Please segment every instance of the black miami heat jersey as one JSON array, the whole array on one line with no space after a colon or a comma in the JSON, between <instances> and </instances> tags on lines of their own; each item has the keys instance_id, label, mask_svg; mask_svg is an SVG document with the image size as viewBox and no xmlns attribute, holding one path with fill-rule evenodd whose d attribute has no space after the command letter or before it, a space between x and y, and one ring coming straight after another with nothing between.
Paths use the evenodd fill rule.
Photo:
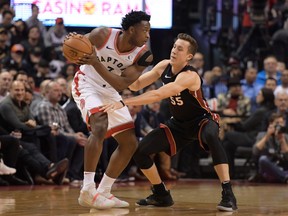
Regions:
<instances>
[{"instance_id":1,"label":"black miami heat jersey","mask_svg":"<svg viewBox=\"0 0 288 216\"><path fill-rule=\"evenodd\" d=\"M201 88L196 91L191 91L187 89L184 90L178 94L170 97L169 107L170 107L171 114L175 120L182 122L189 122L197 119L202 118L208 114L211 114L211 112L207 102L203 95L202 90L202 78L201 81ZM187 65L177 74L173 76L171 69L171 65L169 64L161 75L161 79L164 84L167 84L171 82L174 82L176 78L181 72L189 70L193 73L197 73L197 70L191 66Z\"/></svg>"}]
</instances>

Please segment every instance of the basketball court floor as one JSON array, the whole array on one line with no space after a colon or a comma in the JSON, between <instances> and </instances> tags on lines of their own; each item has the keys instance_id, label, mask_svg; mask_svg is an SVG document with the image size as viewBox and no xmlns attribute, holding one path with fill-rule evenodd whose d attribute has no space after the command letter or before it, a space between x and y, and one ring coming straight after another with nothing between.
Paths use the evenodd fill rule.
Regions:
<instances>
[{"instance_id":1,"label":"basketball court floor","mask_svg":"<svg viewBox=\"0 0 288 216\"><path fill-rule=\"evenodd\" d=\"M260 216L264 215L283 216L288 216L288 185L280 184L253 184L242 181L233 181L233 189L238 201L238 206L239 210L236 212L220 212L216 210L216 206L221 197L221 190L219 182L215 179L211 180L196 180L182 180L166 182L167 187L170 189L175 203L172 207L151 207L153 206L142 207L136 206L135 203L138 199L147 197L151 193L149 183L145 181L140 182L116 183L113 189L114 194L120 198L129 202L131 207L122 209L116 208L105 210L98 210L81 207L77 203L80 187L66 186L24 186L0 187L0 215L11 216L52 216L56 215L67 216L117 216L121 215L158 216L175 216L179 215L188 216L194 215L201 216L224 216L228 215L243 216L251 216L255 215Z\"/></svg>"}]
</instances>

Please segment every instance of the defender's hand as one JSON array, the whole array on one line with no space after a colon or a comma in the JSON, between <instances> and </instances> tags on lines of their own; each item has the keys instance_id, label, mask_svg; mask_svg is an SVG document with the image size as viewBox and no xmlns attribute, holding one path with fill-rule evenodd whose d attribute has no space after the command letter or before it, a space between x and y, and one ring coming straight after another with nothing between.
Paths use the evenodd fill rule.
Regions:
<instances>
[{"instance_id":1,"label":"defender's hand","mask_svg":"<svg viewBox=\"0 0 288 216\"><path fill-rule=\"evenodd\" d=\"M119 101L120 102L116 102L108 104L103 105L100 109L101 111L106 112L112 111L123 108L125 105L123 102Z\"/></svg>"}]
</instances>

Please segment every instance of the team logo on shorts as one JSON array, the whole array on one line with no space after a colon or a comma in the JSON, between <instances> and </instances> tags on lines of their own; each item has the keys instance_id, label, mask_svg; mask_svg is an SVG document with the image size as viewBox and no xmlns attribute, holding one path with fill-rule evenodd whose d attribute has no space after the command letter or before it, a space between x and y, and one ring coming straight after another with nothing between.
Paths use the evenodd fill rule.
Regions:
<instances>
[{"instance_id":1,"label":"team logo on shorts","mask_svg":"<svg viewBox=\"0 0 288 216\"><path fill-rule=\"evenodd\" d=\"M83 109L84 109L85 105L85 101L86 100L82 99L80 101L80 108Z\"/></svg>"}]
</instances>

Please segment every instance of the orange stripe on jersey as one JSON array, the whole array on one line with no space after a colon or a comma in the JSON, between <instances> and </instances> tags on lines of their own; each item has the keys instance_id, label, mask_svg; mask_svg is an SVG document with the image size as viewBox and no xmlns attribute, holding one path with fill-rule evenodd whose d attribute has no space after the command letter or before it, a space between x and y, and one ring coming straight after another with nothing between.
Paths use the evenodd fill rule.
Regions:
<instances>
[{"instance_id":1,"label":"orange stripe on jersey","mask_svg":"<svg viewBox=\"0 0 288 216\"><path fill-rule=\"evenodd\" d=\"M89 119L90 115L100 112L101 112L100 109L100 107L95 107L97 108L93 108L89 110L89 114L87 113L86 117L85 121L86 120L87 127L89 131L91 131L91 127L89 123Z\"/></svg>"},{"instance_id":2,"label":"orange stripe on jersey","mask_svg":"<svg viewBox=\"0 0 288 216\"><path fill-rule=\"evenodd\" d=\"M100 107L95 107L97 108L91 108L93 109L89 110L90 115L100 112L101 112L100 109Z\"/></svg>"},{"instance_id":3,"label":"orange stripe on jersey","mask_svg":"<svg viewBox=\"0 0 288 216\"><path fill-rule=\"evenodd\" d=\"M113 135L126 130L129 129L135 128L134 122L130 122L126 123L122 125L116 126L118 127L113 128L108 131L107 131L105 139L106 138L107 138Z\"/></svg>"},{"instance_id":4,"label":"orange stripe on jersey","mask_svg":"<svg viewBox=\"0 0 288 216\"><path fill-rule=\"evenodd\" d=\"M201 90L196 90L198 91L189 91L190 94L197 100L201 107L207 111L207 112L211 113L211 111L208 104L206 100L203 99L203 96ZM198 99L200 98L201 100Z\"/></svg>"},{"instance_id":5,"label":"orange stripe on jersey","mask_svg":"<svg viewBox=\"0 0 288 216\"><path fill-rule=\"evenodd\" d=\"M77 71L75 78L74 76L75 89L74 87L75 91L75 94L79 97L81 94L78 88L79 88L79 75L85 75L85 73L83 73L80 69L79 71Z\"/></svg>"},{"instance_id":6,"label":"orange stripe on jersey","mask_svg":"<svg viewBox=\"0 0 288 216\"><path fill-rule=\"evenodd\" d=\"M109 28L109 33L104 42L102 46L96 49L98 50L102 49L106 44L109 39L110 36L112 32L112 28Z\"/></svg>"},{"instance_id":7,"label":"orange stripe on jersey","mask_svg":"<svg viewBox=\"0 0 288 216\"><path fill-rule=\"evenodd\" d=\"M176 143L172 134L169 128L164 124L160 124L160 128L163 128L165 132L167 138L170 145L170 156L172 156L176 154L176 149L177 151L176 144Z\"/></svg>"}]
</instances>

